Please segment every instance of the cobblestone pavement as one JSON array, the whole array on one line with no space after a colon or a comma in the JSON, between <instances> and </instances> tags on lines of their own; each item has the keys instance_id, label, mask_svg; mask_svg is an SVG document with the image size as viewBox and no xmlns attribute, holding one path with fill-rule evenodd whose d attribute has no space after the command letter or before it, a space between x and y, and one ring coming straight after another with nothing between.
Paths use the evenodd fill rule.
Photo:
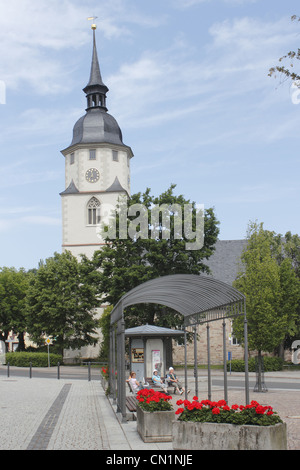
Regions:
<instances>
[{"instance_id":1,"label":"cobblestone pavement","mask_svg":"<svg viewBox=\"0 0 300 470\"><path fill-rule=\"evenodd\" d=\"M117 419L114 407L106 397L99 381L75 380L65 380L18 377L10 378L0 377L0 384L1 433L0 440L0 450L36 450L40 449L55 450L146 450L155 451L172 449L172 443L145 444L138 435L136 428L136 421L130 421L124 424ZM300 450L300 390L294 391L290 390L270 390L265 393L258 393L250 391L250 400L254 399L260 403L271 405L274 409L287 424L288 450ZM244 390L228 389L228 404L245 404ZM223 390L219 387L213 387L212 394L212 400L217 400L223 398ZM205 383L200 388L198 395L200 399L207 398ZM172 401L175 405L179 395L173 395ZM189 378L189 383L193 388L193 379ZM191 388L191 398L194 390ZM300 374L296 376L300 380Z\"/></svg>"}]
</instances>

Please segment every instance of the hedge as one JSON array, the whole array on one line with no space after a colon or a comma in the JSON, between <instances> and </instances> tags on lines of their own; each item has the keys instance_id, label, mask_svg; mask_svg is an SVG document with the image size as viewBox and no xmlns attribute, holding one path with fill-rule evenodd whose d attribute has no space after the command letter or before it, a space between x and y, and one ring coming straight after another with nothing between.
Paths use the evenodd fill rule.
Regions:
<instances>
[{"instance_id":1,"label":"hedge","mask_svg":"<svg viewBox=\"0 0 300 470\"><path fill-rule=\"evenodd\" d=\"M8 362L11 366L24 367L29 367L31 361L32 367L48 367L48 353L19 352L14 352L12 353L6 353L6 365ZM50 365L55 366L59 361L62 365L63 360L61 355L57 354L50 353Z\"/></svg>"},{"instance_id":2,"label":"hedge","mask_svg":"<svg viewBox=\"0 0 300 470\"><path fill-rule=\"evenodd\" d=\"M263 356L264 362L264 372L277 371L283 370L283 366L284 362L281 358L277 357ZM245 364L244 360L232 360L231 363L231 371L234 372L244 372L245 370ZM255 365L255 357L253 357L249 359L248 364L248 368L249 372L256 372ZM229 372L230 368L230 363L228 360L227 365L227 369Z\"/></svg>"}]
</instances>

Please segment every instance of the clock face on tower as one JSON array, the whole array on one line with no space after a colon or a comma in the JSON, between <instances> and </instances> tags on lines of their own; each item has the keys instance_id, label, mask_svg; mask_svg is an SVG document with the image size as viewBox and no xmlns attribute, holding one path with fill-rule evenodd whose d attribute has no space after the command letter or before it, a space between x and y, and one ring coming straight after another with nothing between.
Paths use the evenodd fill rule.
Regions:
<instances>
[{"instance_id":1,"label":"clock face on tower","mask_svg":"<svg viewBox=\"0 0 300 470\"><path fill-rule=\"evenodd\" d=\"M98 181L100 176L100 174L98 170L94 168L91 168L86 171L86 175L85 176L87 181L93 183Z\"/></svg>"}]
</instances>

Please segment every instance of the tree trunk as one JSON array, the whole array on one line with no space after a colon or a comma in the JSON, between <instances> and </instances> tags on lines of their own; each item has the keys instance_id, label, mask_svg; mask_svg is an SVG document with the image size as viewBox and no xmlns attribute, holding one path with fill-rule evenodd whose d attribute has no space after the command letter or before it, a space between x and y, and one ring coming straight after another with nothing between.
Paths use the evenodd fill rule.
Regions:
<instances>
[{"instance_id":1,"label":"tree trunk","mask_svg":"<svg viewBox=\"0 0 300 470\"><path fill-rule=\"evenodd\" d=\"M25 351L25 343L24 334L26 333L22 332L19 332L17 335L19 342L18 347L18 351Z\"/></svg>"}]
</instances>

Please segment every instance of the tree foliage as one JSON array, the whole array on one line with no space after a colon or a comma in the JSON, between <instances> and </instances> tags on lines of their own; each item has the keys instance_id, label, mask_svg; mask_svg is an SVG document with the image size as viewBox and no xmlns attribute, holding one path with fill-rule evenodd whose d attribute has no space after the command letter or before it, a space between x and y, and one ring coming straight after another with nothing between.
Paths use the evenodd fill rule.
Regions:
<instances>
[{"instance_id":1,"label":"tree foliage","mask_svg":"<svg viewBox=\"0 0 300 470\"><path fill-rule=\"evenodd\" d=\"M138 233L134 238L129 237L125 239L120 238L118 231L116 239L108 240L106 245L99 251L95 252L91 264L96 268L98 277L99 291L105 293L102 300L114 306L122 296L136 286L151 279L171 274L197 274L210 271L204 262L213 252L218 233L218 222L212 209L207 209L204 214L204 246L198 250L186 250L186 239L183 235L180 239L175 237L174 208L178 205L182 207L190 202L181 195L174 195L175 185L171 185L169 189L156 197L151 195L149 187L145 192L132 195L128 202L127 210L135 204L142 204L147 210L148 221L151 220L151 209L153 205L160 206L165 203L169 208L170 239L164 239L164 227L162 223L157 226L157 236L153 238L153 227L148 224L148 238L141 238ZM127 308L125 314L126 326L131 327L147 323L170 327L177 327L182 325L182 316L176 312L170 310L163 306L142 304L142 305ZM133 218L129 214L127 219L128 227ZM195 211L193 211L193 229L195 226ZM195 204L191 203L194 210Z\"/></svg>"},{"instance_id":2,"label":"tree foliage","mask_svg":"<svg viewBox=\"0 0 300 470\"><path fill-rule=\"evenodd\" d=\"M243 269L239 274L234 284L236 288L245 294L248 326L248 342L250 350L257 350L260 355L262 351L271 352L282 343L286 336L295 330L298 315L300 284L292 265L291 259L283 257L283 246L279 242L282 238L274 233L263 229L263 224L250 223L247 247L241 256ZM243 326L240 319L235 319L234 324L234 332L241 343L243 340Z\"/></svg>"},{"instance_id":3,"label":"tree foliage","mask_svg":"<svg viewBox=\"0 0 300 470\"><path fill-rule=\"evenodd\" d=\"M99 304L96 288L90 278L93 274L86 265L81 264L69 251L61 254L56 253L41 264L35 276L31 277L26 299L27 309L27 327L33 341L40 345L44 340L45 335L55 337L56 343L62 350L66 348L76 349L86 345L94 345L97 341L95 335L98 321L95 317L95 309Z\"/></svg>"},{"instance_id":4,"label":"tree foliage","mask_svg":"<svg viewBox=\"0 0 300 470\"><path fill-rule=\"evenodd\" d=\"M24 350L24 333L26 329L25 301L29 277L24 269L17 270L14 268L3 267L0 271L0 340L5 341L8 337L9 332L12 330L17 334L19 342L19 350Z\"/></svg>"}]
</instances>

